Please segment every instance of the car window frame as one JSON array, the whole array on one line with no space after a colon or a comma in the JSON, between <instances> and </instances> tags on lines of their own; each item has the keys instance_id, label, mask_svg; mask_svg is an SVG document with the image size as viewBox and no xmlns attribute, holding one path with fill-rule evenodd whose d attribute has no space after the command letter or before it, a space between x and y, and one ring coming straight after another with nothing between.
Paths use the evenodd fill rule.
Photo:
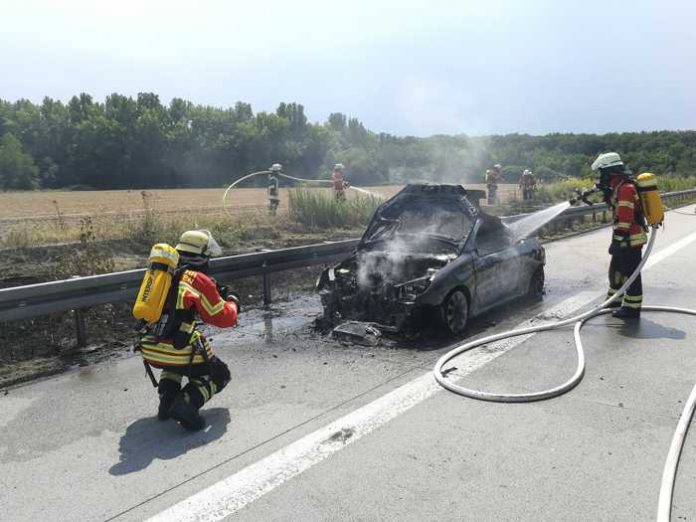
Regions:
<instances>
[{"instance_id":1,"label":"car window frame","mask_svg":"<svg viewBox=\"0 0 696 522\"><path fill-rule=\"evenodd\" d=\"M481 258L501 252L511 247L515 247L516 243L511 240L505 247L488 252L481 253L477 239L481 228L485 223L485 219L477 215L476 222L472 228L461 252L462 254L466 252L475 252L479 258ZM505 229L505 224L501 221L501 226Z\"/></svg>"}]
</instances>

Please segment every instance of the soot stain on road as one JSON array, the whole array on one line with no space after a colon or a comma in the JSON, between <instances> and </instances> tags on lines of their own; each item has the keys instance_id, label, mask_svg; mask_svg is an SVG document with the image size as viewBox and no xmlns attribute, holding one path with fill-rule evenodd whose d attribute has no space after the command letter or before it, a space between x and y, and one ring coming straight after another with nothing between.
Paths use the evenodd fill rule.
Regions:
<instances>
[{"instance_id":1,"label":"soot stain on road","mask_svg":"<svg viewBox=\"0 0 696 522\"><path fill-rule=\"evenodd\" d=\"M326 441L327 443L341 442L345 444L347 440L353 436L354 432L353 428L343 428L336 432L329 437Z\"/></svg>"}]
</instances>

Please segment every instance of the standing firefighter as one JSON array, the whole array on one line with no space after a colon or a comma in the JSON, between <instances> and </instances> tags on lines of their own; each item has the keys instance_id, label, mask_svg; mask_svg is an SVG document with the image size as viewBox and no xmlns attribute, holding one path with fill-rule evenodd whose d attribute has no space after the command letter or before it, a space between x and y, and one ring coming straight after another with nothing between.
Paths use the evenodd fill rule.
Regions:
<instances>
[{"instance_id":1,"label":"standing firefighter","mask_svg":"<svg viewBox=\"0 0 696 522\"><path fill-rule=\"evenodd\" d=\"M331 179L333 183L333 188L336 200L339 201L345 201L346 197L345 192L349 185L344 178L344 168L343 164L335 164L333 171Z\"/></svg>"},{"instance_id":2,"label":"standing firefighter","mask_svg":"<svg viewBox=\"0 0 696 522\"><path fill-rule=\"evenodd\" d=\"M525 169L522 174L518 182L519 187L522 192L524 201L531 200L536 189L536 181L531 170Z\"/></svg>"},{"instance_id":3,"label":"standing firefighter","mask_svg":"<svg viewBox=\"0 0 696 522\"><path fill-rule=\"evenodd\" d=\"M270 173L268 179L268 189L269 211L270 214L275 216L280 203L279 192L279 174L282 173L282 164L276 163L269 168Z\"/></svg>"},{"instance_id":4,"label":"standing firefighter","mask_svg":"<svg viewBox=\"0 0 696 522\"><path fill-rule=\"evenodd\" d=\"M236 326L239 304L238 297L207 275L210 257L221 253L220 248L208 230L191 230L183 233L175 249L165 244L154 245L150 265L134 307L134 315L141 319L146 313L142 311L149 306L151 311L159 305L159 311L144 319L148 324L143 328L139 346L148 374L158 389L159 399L158 419L175 418L185 429L198 430L206 426L198 410L230 381L230 372L226 364L214 355L209 342L198 329L198 323L202 322L222 328ZM159 289L157 276L168 273L167 285ZM159 384L155 379L151 367L161 369ZM148 281L149 273L154 273L153 283ZM182 381L185 376L188 381L182 389ZM161 296L151 297L159 291ZM153 299L159 303L153 306Z\"/></svg>"},{"instance_id":5,"label":"standing firefighter","mask_svg":"<svg viewBox=\"0 0 696 522\"><path fill-rule=\"evenodd\" d=\"M598 156L592 165L592 170L599 172L598 188L603 191L605 201L613 211L613 236L609 251L612 257L609 269L609 287L608 296L613 296L640 264L642 257L642 248L646 241L646 223L635 181L629 169L625 166L618 153L610 152ZM639 274L622 298L613 302L610 306L620 308L611 314L622 319L639 318L642 302L642 284L641 277Z\"/></svg>"},{"instance_id":6,"label":"standing firefighter","mask_svg":"<svg viewBox=\"0 0 696 522\"><path fill-rule=\"evenodd\" d=\"M495 204L497 195L498 183L501 178L501 171L502 167L500 164L495 164L491 169L486 170L486 178L485 180L488 192L487 200L489 205Z\"/></svg>"}]
</instances>

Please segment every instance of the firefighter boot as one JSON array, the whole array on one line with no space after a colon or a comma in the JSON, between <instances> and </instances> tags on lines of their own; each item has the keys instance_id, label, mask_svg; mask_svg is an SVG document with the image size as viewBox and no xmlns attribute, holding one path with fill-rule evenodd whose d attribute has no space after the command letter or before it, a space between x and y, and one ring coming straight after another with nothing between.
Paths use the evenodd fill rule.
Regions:
<instances>
[{"instance_id":1,"label":"firefighter boot","mask_svg":"<svg viewBox=\"0 0 696 522\"><path fill-rule=\"evenodd\" d=\"M618 309L622 307L622 302L620 298L617 298L606 306L605 308L612 309Z\"/></svg>"},{"instance_id":2,"label":"firefighter boot","mask_svg":"<svg viewBox=\"0 0 696 522\"><path fill-rule=\"evenodd\" d=\"M169 412L180 390L180 386L181 376L170 372L165 371L161 377L158 386L158 392L160 401L159 404L157 416L159 420L166 420L170 418Z\"/></svg>"},{"instance_id":3,"label":"firefighter boot","mask_svg":"<svg viewBox=\"0 0 696 522\"><path fill-rule=\"evenodd\" d=\"M640 319L640 309L626 307L622 305L622 307L612 313L613 317L624 319Z\"/></svg>"},{"instance_id":4,"label":"firefighter boot","mask_svg":"<svg viewBox=\"0 0 696 522\"><path fill-rule=\"evenodd\" d=\"M179 422L185 429L193 431L202 430L205 426L205 422L198 412L200 406L195 405L188 393L181 392L177 396L170 410L170 416Z\"/></svg>"},{"instance_id":5,"label":"firefighter boot","mask_svg":"<svg viewBox=\"0 0 696 522\"><path fill-rule=\"evenodd\" d=\"M157 415L158 419L163 421L170 419L170 410L173 404L176 397L176 393L164 393L160 392L159 396L160 400Z\"/></svg>"}]
</instances>

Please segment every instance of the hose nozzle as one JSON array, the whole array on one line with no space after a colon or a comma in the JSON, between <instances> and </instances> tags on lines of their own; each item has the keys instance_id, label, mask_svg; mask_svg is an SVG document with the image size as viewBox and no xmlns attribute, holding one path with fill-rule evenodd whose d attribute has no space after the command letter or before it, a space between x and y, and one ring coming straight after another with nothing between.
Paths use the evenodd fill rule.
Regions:
<instances>
[{"instance_id":1,"label":"hose nozzle","mask_svg":"<svg viewBox=\"0 0 696 522\"><path fill-rule=\"evenodd\" d=\"M582 202L590 206L594 204L587 199L591 195L601 190L597 187L592 188L581 191L579 189L575 189L576 195L568 201L572 205Z\"/></svg>"}]
</instances>

